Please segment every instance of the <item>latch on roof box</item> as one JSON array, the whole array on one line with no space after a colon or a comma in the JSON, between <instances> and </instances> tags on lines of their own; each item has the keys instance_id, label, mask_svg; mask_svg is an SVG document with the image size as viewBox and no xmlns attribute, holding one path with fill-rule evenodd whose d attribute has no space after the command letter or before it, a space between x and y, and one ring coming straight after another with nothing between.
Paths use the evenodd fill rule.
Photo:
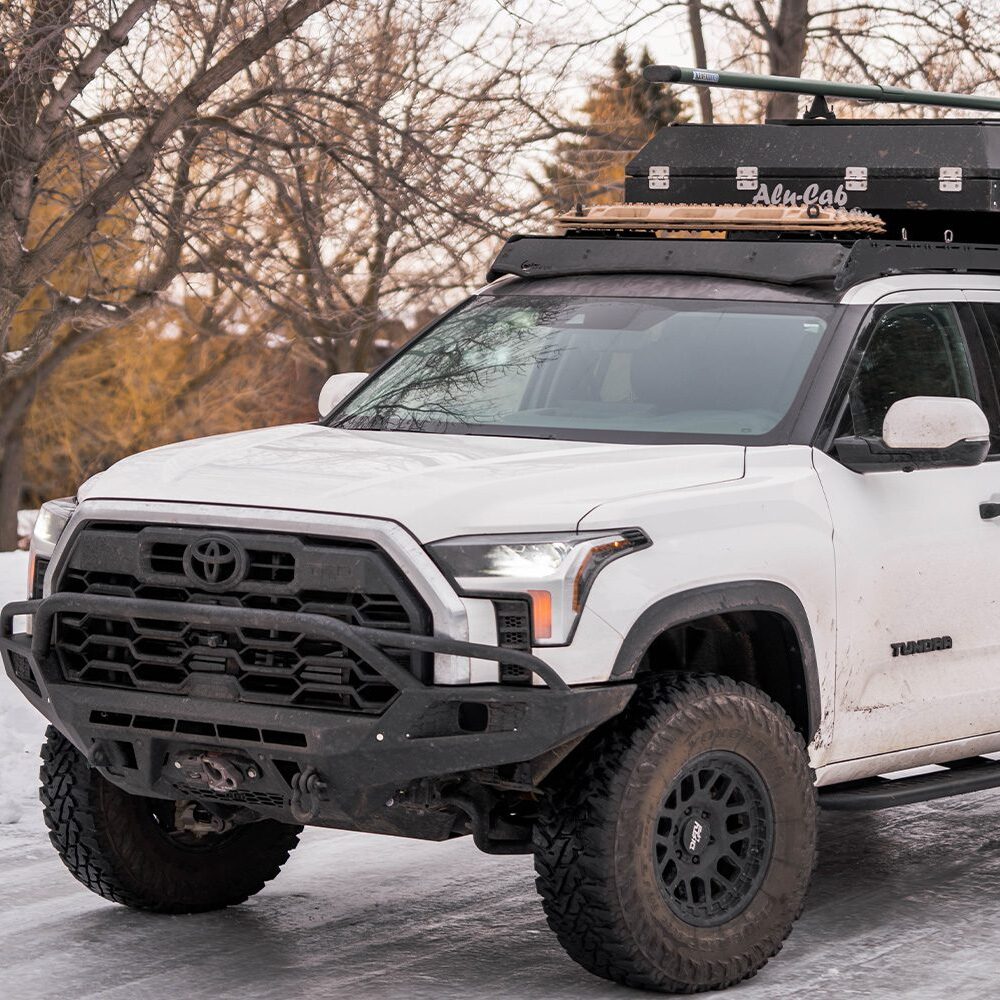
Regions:
<instances>
[{"instance_id":1,"label":"latch on roof box","mask_svg":"<svg viewBox=\"0 0 1000 1000\"><path fill-rule=\"evenodd\" d=\"M648 172L648 188L663 190L669 189L670 183L670 170L669 166L650 166Z\"/></svg>"},{"instance_id":2,"label":"latch on roof box","mask_svg":"<svg viewBox=\"0 0 1000 1000\"><path fill-rule=\"evenodd\" d=\"M939 190L943 192L961 192L963 185L963 169L960 167L941 167L939 171Z\"/></svg>"},{"instance_id":3,"label":"latch on roof box","mask_svg":"<svg viewBox=\"0 0 1000 1000\"><path fill-rule=\"evenodd\" d=\"M866 191L868 187L868 167L853 166L845 168L845 189L848 191Z\"/></svg>"},{"instance_id":4,"label":"latch on roof box","mask_svg":"<svg viewBox=\"0 0 1000 1000\"><path fill-rule=\"evenodd\" d=\"M737 167L736 174L736 182L737 190L756 190L759 185L758 167L754 166L743 166Z\"/></svg>"}]
</instances>

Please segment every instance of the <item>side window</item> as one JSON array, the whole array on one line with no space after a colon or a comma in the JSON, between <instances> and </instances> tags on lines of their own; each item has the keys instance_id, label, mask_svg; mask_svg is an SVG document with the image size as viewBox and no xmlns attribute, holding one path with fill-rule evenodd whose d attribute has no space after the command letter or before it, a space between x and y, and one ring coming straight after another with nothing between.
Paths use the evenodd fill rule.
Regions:
<instances>
[{"instance_id":1,"label":"side window","mask_svg":"<svg viewBox=\"0 0 1000 1000\"><path fill-rule=\"evenodd\" d=\"M977 367L981 372L979 382L983 399L983 407L990 422L991 434L991 445L990 452L992 456L1000 455L1000 400L997 390L1000 385L1000 303L985 302L974 306L982 333L982 358L977 360Z\"/></svg>"},{"instance_id":2,"label":"side window","mask_svg":"<svg viewBox=\"0 0 1000 1000\"><path fill-rule=\"evenodd\" d=\"M960 397L978 400L971 362L956 309L951 304L914 304L890 307L877 319L850 388L838 434L881 437L885 415L894 402L912 396Z\"/></svg>"}]
</instances>

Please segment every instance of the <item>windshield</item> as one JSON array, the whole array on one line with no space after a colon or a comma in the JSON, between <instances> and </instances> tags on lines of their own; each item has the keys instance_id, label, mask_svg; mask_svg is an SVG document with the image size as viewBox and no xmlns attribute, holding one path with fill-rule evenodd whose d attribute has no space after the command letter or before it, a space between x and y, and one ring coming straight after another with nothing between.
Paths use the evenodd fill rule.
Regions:
<instances>
[{"instance_id":1,"label":"windshield","mask_svg":"<svg viewBox=\"0 0 1000 1000\"><path fill-rule=\"evenodd\" d=\"M486 434L600 440L646 440L659 435L754 437L771 432L789 410L833 312L830 305L637 298L510 295L475 299L446 318L399 355L332 416L331 425L351 429Z\"/></svg>"}]
</instances>

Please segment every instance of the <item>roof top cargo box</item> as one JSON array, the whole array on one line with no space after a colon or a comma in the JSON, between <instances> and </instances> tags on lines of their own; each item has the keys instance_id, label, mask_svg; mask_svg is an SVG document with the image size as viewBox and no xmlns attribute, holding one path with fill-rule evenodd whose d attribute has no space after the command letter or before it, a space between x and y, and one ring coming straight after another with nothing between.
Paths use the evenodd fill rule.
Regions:
<instances>
[{"instance_id":1,"label":"roof top cargo box","mask_svg":"<svg viewBox=\"0 0 1000 1000\"><path fill-rule=\"evenodd\" d=\"M880 215L887 223L889 238L999 242L1000 234L1000 120L871 121L843 120L776 122L760 125L675 125L659 131L626 167L626 202L743 204L829 207L866 210Z\"/></svg>"}]
</instances>

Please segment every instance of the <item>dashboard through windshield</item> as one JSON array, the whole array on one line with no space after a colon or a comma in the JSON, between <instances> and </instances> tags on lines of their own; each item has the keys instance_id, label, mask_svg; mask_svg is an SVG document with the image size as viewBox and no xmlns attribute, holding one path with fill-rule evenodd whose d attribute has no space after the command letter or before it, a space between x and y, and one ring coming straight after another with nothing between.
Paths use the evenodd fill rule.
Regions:
<instances>
[{"instance_id":1,"label":"dashboard through windshield","mask_svg":"<svg viewBox=\"0 0 1000 1000\"><path fill-rule=\"evenodd\" d=\"M567 296L504 295L478 297L451 314L406 348L328 419L329 425L349 429L474 434L594 440L653 441L669 436L746 439L768 434L789 411L836 307L822 304Z\"/></svg>"}]
</instances>

